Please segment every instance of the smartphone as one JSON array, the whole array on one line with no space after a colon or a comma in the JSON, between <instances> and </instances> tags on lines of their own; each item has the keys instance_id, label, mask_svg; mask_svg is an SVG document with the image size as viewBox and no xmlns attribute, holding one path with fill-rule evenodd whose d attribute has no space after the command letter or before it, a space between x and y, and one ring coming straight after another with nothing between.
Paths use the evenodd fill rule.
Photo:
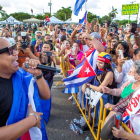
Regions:
<instances>
[{"instance_id":1,"label":"smartphone","mask_svg":"<svg viewBox=\"0 0 140 140\"><path fill-rule=\"evenodd\" d=\"M76 55L75 54L76 47L72 47L72 55Z\"/></svg>"},{"instance_id":2,"label":"smartphone","mask_svg":"<svg viewBox=\"0 0 140 140\"><path fill-rule=\"evenodd\" d=\"M8 24L8 28L10 29L10 24Z\"/></svg>"},{"instance_id":3,"label":"smartphone","mask_svg":"<svg viewBox=\"0 0 140 140\"><path fill-rule=\"evenodd\" d=\"M66 43L64 41L62 45L64 47L66 47Z\"/></svg>"},{"instance_id":4,"label":"smartphone","mask_svg":"<svg viewBox=\"0 0 140 140\"><path fill-rule=\"evenodd\" d=\"M41 36L38 36L38 39L41 40L42 39Z\"/></svg>"},{"instance_id":5,"label":"smartphone","mask_svg":"<svg viewBox=\"0 0 140 140\"><path fill-rule=\"evenodd\" d=\"M101 16L97 16L98 21L100 17Z\"/></svg>"},{"instance_id":6,"label":"smartphone","mask_svg":"<svg viewBox=\"0 0 140 140\"><path fill-rule=\"evenodd\" d=\"M136 23L132 23L131 25L132 27L131 32L134 33L135 33L135 32L137 29L137 24Z\"/></svg>"},{"instance_id":7,"label":"smartphone","mask_svg":"<svg viewBox=\"0 0 140 140\"><path fill-rule=\"evenodd\" d=\"M118 53L121 55L121 59L125 58L124 57L122 50L118 50Z\"/></svg>"},{"instance_id":8,"label":"smartphone","mask_svg":"<svg viewBox=\"0 0 140 140\"><path fill-rule=\"evenodd\" d=\"M52 40L49 40L50 43L52 43Z\"/></svg>"},{"instance_id":9,"label":"smartphone","mask_svg":"<svg viewBox=\"0 0 140 140\"><path fill-rule=\"evenodd\" d=\"M52 52L50 51L45 51L42 53L46 53L46 56L52 56Z\"/></svg>"},{"instance_id":10,"label":"smartphone","mask_svg":"<svg viewBox=\"0 0 140 140\"><path fill-rule=\"evenodd\" d=\"M72 33L72 30L67 30L67 33Z\"/></svg>"},{"instance_id":11,"label":"smartphone","mask_svg":"<svg viewBox=\"0 0 140 140\"><path fill-rule=\"evenodd\" d=\"M127 24L126 27L126 32L128 33L130 29L130 24Z\"/></svg>"},{"instance_id":12,"label":"smartphone","mask_svg":"<svg viewBox=\"0 0 140 140\"><path fill-rule=\"evenodd\" d=\"M109 27L108 29L108 33L111 35L113 35L115 32L113 27Z\"/></svg>"}]
</instances>

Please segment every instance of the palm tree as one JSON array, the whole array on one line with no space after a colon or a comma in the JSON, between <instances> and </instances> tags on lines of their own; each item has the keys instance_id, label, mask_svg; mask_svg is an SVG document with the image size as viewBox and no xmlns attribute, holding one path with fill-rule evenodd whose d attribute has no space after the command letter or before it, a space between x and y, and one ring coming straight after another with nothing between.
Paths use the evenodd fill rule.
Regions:
<instances>
[{"instance_id":1,"label":"palm tree","mask_svg":"<svg viewBox=\"0 0 140 140\"><path fill-rule=\"evenodd\" d=\"M0 13L1 17L5 17L6 13L3 9L3 8L0 4Z\"/></svg>"},{"instance_id":2,"label":"palm tree","mask_svg":"<svg viewBox=\"0 0 140 140\"><path fill-rule=\"evenodd\" d=\"M116 19L116 14L118 14L117 9L113 9L115 8L112 6L112 11L109 13L109 17L113 20L115 17Z\"/></svg>"},{"instance_id":3,"label":"palm tree","mask_svg":"<svg viewBox=\"0 0 140 140\"><path fill-rule=\"evenodd\" d=\"M31 9L32 16L33 18L33 9Z\"/></svg>"}]
</instances>

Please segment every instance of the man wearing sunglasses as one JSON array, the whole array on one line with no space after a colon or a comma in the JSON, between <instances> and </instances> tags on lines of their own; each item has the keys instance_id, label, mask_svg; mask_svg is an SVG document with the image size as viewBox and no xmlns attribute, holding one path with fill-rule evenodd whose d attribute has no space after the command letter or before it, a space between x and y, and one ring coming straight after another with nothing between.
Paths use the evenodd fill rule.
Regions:
<instances>
[{"instance_id":1,"label":"man wearing sunglasses","mask_svg":"<svg viewBox=\"0 0 140 140\"><path fill-rule=\"evenodd\" d=\"M18 54L16 44L12 44L12 45L6 40L0 37L0 90L0 127L7 125L13 124L22 120L26 117L28 107L28 103L31 103L32 107L38 112L41 112L40 106L40 98L45 100L50 99L50 90L47 83L46 82L43 77L41 70L36 69L37 65L41 63L37 60L26 58L26 63L22 64L22 68L19 68L19 63L17 62L18 58ZM46 133L45 128L45 123L44 125L42 121L41 124L41 130L45 129L44 130L45 134L42 135L46 137ZM35 116L38 123L38 117L34 114L36 113L29 114ZM27 125L22 125L23 127Z\"/></svg>"},{"instance_id":2,"label":"man wearing sunglasses","mask_svg":"<svg viewBox=\"0 0 140 140\"><path fill-rule=\"evenodd\" d=\"M21 32L19 32L15 38L15 41L17 45L18 55L18 59L19 67L22 67L22 65L25 61L28 56L29 58L39 60L39 56L40 56L38 52L37 51L35 46L28 45L28 47L24 49L22 46L22 43L20 43L24 40L23 39L21 35ZM26 35L26 39L28 42L29 43L30 43L30 39L28 35Z\"/></svg>"}]
</instances>

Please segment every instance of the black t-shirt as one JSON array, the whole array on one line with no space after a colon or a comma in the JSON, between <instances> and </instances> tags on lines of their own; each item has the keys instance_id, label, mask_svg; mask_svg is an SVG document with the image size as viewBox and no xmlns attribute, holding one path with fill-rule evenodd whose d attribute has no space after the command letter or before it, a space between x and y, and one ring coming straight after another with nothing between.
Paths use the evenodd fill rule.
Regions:
<instances>
[{"instance_id":1,"label":"black t-shirt","mask_svg":"<svg viewBox=\"0 0 140 140\"><path fill-rule=\"evenodd\" d=\"M10 79L5 79L1 77L0 78L0 127L5 126L10 113L11 107L12 107L13 97L13 88L12 79L12 75Z\"/></svg>"}]
</instances>

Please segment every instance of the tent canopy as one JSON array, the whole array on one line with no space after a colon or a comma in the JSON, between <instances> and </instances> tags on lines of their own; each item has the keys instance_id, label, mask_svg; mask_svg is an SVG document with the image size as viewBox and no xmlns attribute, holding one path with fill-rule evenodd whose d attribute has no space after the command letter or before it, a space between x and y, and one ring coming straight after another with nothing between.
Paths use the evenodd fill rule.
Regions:
<instances>
[{"instance_id":1,"label":"tent canopy","mask_svg":"<svg viewBox=\"0 0 140 140\"><path fill-rule=\"evenodd\" d=\"M17 20L12 16L10 16L10 17L3 21L0 21L1 24L21 24L23 23Z\"/></svg>"},{"instance_id":2,"label":"tent canopy","mask_svg":"<svg viewBox=\"0 0 140 140\"><path fill-rule=\"evenodd\" d=\"M29 18L31 19L27 19L23 20L23 22L28 23L39 23L44 21L42 20L41 20L34 18Z\"/></svg>"},{"instance_id":3,"label":"tent canopy","mask_svg":"<svg viewBox=\"0 0 140 140\"><path fill-rule=\"evenodd\" d=\"M53 16L50 18L50 22L48 22L48 24L55 23L59 23L63 24L64 22L60 20Z\"/></svg>"}]
</instances>

